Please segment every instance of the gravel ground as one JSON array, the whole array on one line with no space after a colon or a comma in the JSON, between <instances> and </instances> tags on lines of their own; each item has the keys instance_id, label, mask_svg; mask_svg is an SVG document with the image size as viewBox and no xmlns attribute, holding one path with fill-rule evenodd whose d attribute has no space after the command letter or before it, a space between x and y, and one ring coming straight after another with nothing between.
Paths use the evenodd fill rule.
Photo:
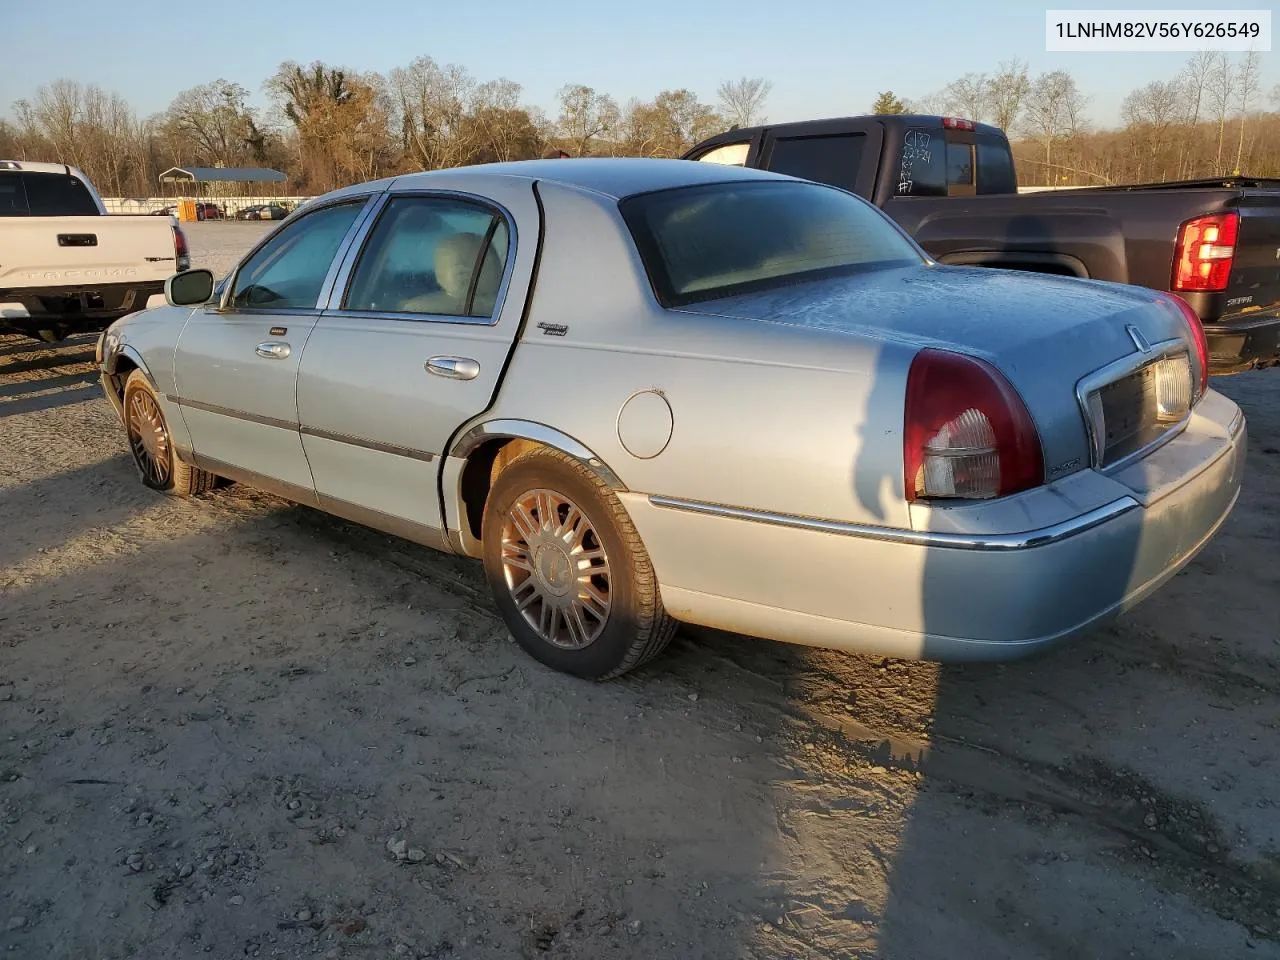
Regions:
<instances>
[{"instance_id":1,"label":"gravel ground","mask_svg":"<svg viewBox=\"0 0 1280 960\"><path fill-rule=\"evenodd\" d=\"M0 955L26 958L459 957L889 958L893 959L1280 958L1280 566L1280 371L1253 373L1214 384L1244 405L1252 430L1245 493L1224 530L1185 572L1120 623L1041 658L1007 666L942 666L843 655L689 630L652 666L610 685L585 684L541 668L511 644L486 595L478 568L234 485L191 502L158 497L138 483L118 425L95 383L91 336L50 348L14 337L0 339L0 749ZM194 224L188 229L196 262L222 272L267 224Z\"/></svg>"}]
</instances>

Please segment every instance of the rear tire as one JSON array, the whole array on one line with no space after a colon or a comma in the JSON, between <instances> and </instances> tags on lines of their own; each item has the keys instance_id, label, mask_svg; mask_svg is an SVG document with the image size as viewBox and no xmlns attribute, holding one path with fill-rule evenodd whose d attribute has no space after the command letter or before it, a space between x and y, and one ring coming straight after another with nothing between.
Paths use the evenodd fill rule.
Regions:
<instances>
[{"instance_id":1,"label":"rear tire","mask_svg":"<svg viewBox=\"0 0 1280 960\"><path fill-rule=\"evenodd\" d=\"M654 569L639 535L620 501L606 485L569 455L540 446L515 457L498 476L486 502L481 528L485 574L499 610L514 639L537 660L562 672L587 679L606 680L621 676L657 656L667 646L678 624L663 609Z\"/></svg>"},{"instance_id":2,"label":"rear tire","mask_svg":"<svg viewBox=\"0 0 1280 960\"><path fill-rule=\"evenodd\" d=\"M218 479L215 475L181 461L176 455L166 422L155 392L141 370L135 368L126 379L123 397L123 417L131 452L144 484L155 490L177 496L195 496L211 490Z\"/></svg>"}]
</instances>

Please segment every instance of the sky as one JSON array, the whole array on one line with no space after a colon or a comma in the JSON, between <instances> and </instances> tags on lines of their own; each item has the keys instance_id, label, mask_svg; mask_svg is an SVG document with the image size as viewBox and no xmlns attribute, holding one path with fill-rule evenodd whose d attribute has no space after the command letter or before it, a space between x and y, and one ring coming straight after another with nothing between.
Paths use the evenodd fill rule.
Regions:
<instances>
[{"instance_id":1,"label":"sky","mask_svg":"<svg viewBox=\"0 0 1280 960\"><path fill-rule=\"evenodd\" d=\"M906 3L859 3L855 0L643 0L629 3L580 0L226 0L168 5L132 0L63 0L50 4L0 0L0 33L5 39L5 69L0 75L0 116L12 117L11 103L62 76L121 93L143 115L162 111L179 90L219 78L243 84L258 107L268 104L261 85L284 60L313 61L384 73L421 55L465 66L479 81L504 77L522 84L525 102L556 114L556 91L565 83L580 83L610 94L621 104L633 96L648 99L664 88L687 87L712 104L721 80L760 75L774 84L764 112L772 122L869 113L877 92L889 88L902 97L927 95L966 72L987 72L1013 56L1028 61L1031 73L1066 67L1091 99L1086 115L1097 126L1117 125L1123 95L1150 80L1172 78L1189 53L1046 53L1045 7L1071 8L1065 0L1045 4L1014 0L912 0ZM1262 91L1270 91L1280 80L1280 53L1262 54ZM1163 9L1214 7L1205 0L1188 5L1164 0ZM1110 6L1099 0L1076 7Z\"/></svg>"}]
</instances>

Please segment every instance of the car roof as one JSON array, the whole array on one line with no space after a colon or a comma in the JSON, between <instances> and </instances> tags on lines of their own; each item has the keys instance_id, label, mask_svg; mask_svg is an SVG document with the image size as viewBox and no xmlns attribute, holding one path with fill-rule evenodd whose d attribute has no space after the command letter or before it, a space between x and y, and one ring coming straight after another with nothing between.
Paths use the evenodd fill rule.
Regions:
<instances>
[{"instance_id":1,"label":"car roof","mask_svg":"<svg viewBox=\"0 0 1280 960\"><path fill-rule=\"evenodd\" d=\"M79 176L78 171L65 164L59 163L0 159L0 170L4 170L24 172L53 173L66 175Z\"/></svg>"},{"instance_id":2,"label":"car roof","mask_svg":"<svg viewBox=\"0 0 1280 960\"><path fill-rule=\"evenodd\" d=\"M572 158L520 161L484 164L403 175L395 178L393 189L419 186L423 188L438 187L453 177L498 176L552 182L618 199L637 194L670 188L710 183L755 180L789 180L794 178L755 169L674 159L644 158Z\"/></svg>"}]
</instances>

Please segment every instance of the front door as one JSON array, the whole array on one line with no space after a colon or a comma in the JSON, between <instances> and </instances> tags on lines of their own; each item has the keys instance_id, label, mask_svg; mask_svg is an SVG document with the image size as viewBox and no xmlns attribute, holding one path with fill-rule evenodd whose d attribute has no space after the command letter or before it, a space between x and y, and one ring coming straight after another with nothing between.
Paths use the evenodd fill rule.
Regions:
<instances>
[{"instance_id":1,"label":"front door","mask_svg":"<svg viewBox=\"0 0 1280 960\"><path fill-rule=\"evenodd\" d=\"M530 183L512 180L500 206L465 194L395 193L387 199L349 273L333 294L332 307L318 321L302 359L298 387L300 430L322 509L438 546L443 528L438 487L439 469L448 441L458 427L490 405L518 327L540 219ZM534 233L517 243L516 222Z\"/></svg>"},{"instance_id":2,"label":"front door","mask_svg":"<svg viewBox=\"0 0 1280 960\"><path fill-rule=\"evenodd\" d=\"M353 234L367 195L309 212L273 235L243 262L220 302L196 309L182 332L175 352L175 379L179 402L198 462L214 472L257 475L276 482L272 485L303 501L313 501L313 482L298 432L296 390L300 357L319 315L318 305L331 270Z\"/></svg>"}]
</instances>

